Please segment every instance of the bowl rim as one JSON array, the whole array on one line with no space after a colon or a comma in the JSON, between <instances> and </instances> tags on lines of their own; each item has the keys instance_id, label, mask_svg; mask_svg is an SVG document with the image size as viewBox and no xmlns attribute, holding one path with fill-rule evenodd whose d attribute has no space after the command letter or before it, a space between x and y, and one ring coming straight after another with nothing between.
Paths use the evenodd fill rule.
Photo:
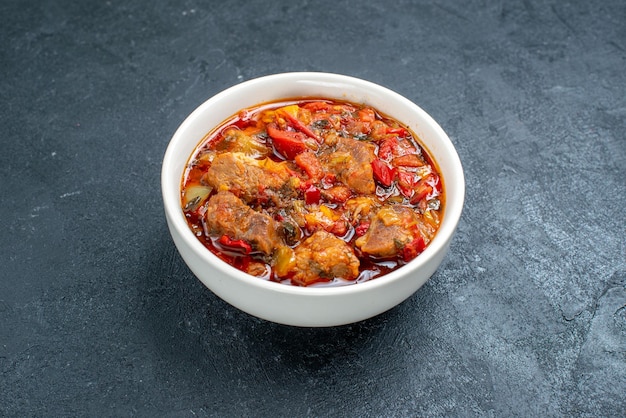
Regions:
<instances>
[{"instance_id":1,"label":"bowl rim","mask_svg":"<svg viewBox=\"0 0 626 418\"><path fill-rule=\"evenodd\" d=\"M404 277L409 276L446 248L454 234L462 212L465 196L465 180L462 165L456 149L448 136L437 122L418 105L396 92L386 87L357 77L334 73L322 72L284 72L257 77L231 86L210 97L193 110L178 127L169 141L162 161L161 178L162 197L169 228L174 228L190 250L204 262L209 264L231 279L238 280L243 284L264 290L297 296L322 296L361 293L381 288ZM231 94L262 85L278 82L346 84L387 96L419 114L419 118L435 132L454 169L452 170L453 178L444 178L444 189L449 181L457 183L455 196L446 196L446 204L442 222L434 238L422 253L405 265L387 274L365 282L334 286L295 286L266 280L248 274L223 261L209 250L194 236L185 219L180 202L181 177L173 180L176 162L182 157L174 152L176 144L184 140L184 134L189 128L207 109L224 100ZM185 165L191 155L184 155ZM201 137L197 139L196 146L202 141ZM387 114L391 113L383 109L378 109Z\"/></svg>"}]
</instances>

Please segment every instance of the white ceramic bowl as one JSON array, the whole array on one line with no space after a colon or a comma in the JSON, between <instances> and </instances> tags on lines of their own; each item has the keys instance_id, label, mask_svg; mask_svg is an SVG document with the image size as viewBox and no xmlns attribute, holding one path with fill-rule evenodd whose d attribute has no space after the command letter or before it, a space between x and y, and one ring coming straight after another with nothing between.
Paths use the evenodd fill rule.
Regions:
<instances>
[{"instance_id":1,"label":"white ceramic bowl","mask_svg":"<svg viewBox=\"0 0 626 418\"><path fill-rule=\"evenodd\" d=\"M211 291L230 304L252 315L271 321L288 325L313 327L336 326L355 322L369 318L388 310L405 300L420 288L436 270L447 252L461 214L464 200L465 184L461 163L453 145L441 127L422 109L404 97L386 88L357 78L327 73L302 72L271 75L244 82L219 93L202 104L182 123L173 136L165 154L162 167L162 192L167 223L176 247L191 270ZM263 280L244 273L219 259L201 244L188 227L180 203L181 178L190 155L205 135L219 124L242 109L266 102L307 96L341 99L370 105L412 129L438 165L442 176L446 198L443 220L435 237L425 251L406 265L386 275L367 282L346 286L317 288L292 286Z\"/></svg>"}]
</instances>

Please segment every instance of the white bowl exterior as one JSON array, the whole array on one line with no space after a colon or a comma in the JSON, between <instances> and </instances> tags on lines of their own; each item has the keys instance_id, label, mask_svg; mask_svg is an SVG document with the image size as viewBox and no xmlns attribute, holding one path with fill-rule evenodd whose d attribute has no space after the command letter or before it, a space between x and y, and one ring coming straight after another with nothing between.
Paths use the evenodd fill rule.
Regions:
<instances>
[{"instance_id":1,"label":"white bowl exterior","mask_svg":"<svg viewBox=\"0 0 626 418\"><path fill-rule=\"evenodd\" d=\"M393 91L369 82L351 77L325 73L286 73L258 78L232 87L214 96L197 108L181 125L172 138L164 157L162 173L162 191L168 227L178 250L193 273L215 294L232 305L252 315L271 321L288 325L317 327L342 325L359 321L379 314L395 306L410 296L423 285L439 266L447 251L461 214L465 189L463 172L459 158L450 140L438 124L418 106ZM345 286L323 288L290 286L263 280L249 275L225 263L205 248L188 227L180 203L181 179L189 157L208 132L242 109L277 100L304 97L324 97L368 104L406 125L417 134L420 140L437 163L443 179L446 198L443 221L435 238L421 255L403 267L387 275L368 282Z\"/></svg>"}]
</instances>

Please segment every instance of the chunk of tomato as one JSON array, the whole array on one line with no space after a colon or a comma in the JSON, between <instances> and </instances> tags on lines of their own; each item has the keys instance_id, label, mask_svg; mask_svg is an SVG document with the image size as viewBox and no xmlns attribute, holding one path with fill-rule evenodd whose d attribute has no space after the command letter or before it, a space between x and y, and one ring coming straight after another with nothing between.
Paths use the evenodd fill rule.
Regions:
<instances>
[{"instance_id":1,"label":"chunk of tomato","mask_svg":"<svg viewBox=\"0 0 626 418\"><path fill-rule=\"evenodd\" d=\"M306 135L300 132L288 131L281 130L274 124L267 124L267 132L271 139L274 147L279 153L288 159L292 160L299 154L307 150L308 149L304 141L306 139Z\"/></svg>"},{"instance_id":2,"label":"chunk of tomato","mask_svg":"<svg viewBox=\"0 0 626 418\"><path fill-rule=\"evenodd\" d=\"M439 182L439 178L434 176L435 175L431 175L417 182L414 188L414 194L411 199L411 204L418 204L422 200L426 198L432 198L433 193L435 196L439 193L434 193Z\"/></svg>"},{"instance_id":3,"label":"chunk of tomato","mask_svg":"<svg viewBox=\"0 0 626 418\"><path fill-rule=\"evenodd\" d=\"M355 229L355 234L359 237L363 236L366 233L370 226L370 222L366 222L364 221L360 223L359 224Z\"/></svg>"},{"instance_id":4,"label":"chunk of tomato","mask_svg":"<svg viewBox=\"0 0 626 418\"><path fill-rule=\"evenodd\" d=\"M388 161L394 156L394 151L399 145L397 137L388 137L382 141L379 147L378 154L379 158L383 160Z\"/></svg>"},{"instance_id":5,"label":"chunk of tomato","mask_svg":"<svg viewBox=\"0 0 626 418\"><path fill-rule=\"evenodd\" d=\"M311 184L304 191L305 200L306 204L316 204L320 202L321 196L321 191L315 186Z\"/></svg>"},{"instance_id":6,"label":"chunk of tomato","mask_svg":"<svg viewBox=\"0 0 626 418\"><path fill-rule=\"evenodd\" d=\"M226 235L222 235L218 241L221 245L237 252L240 252L246 255L250 254L252 250L251 245L247 242L241 239L232 239Z\"/></svg>"},{"instance_id":7,"label":"chunk of tomato","mask_svg":"<svg viewBox=\"0 0 626 418\"><path fill-rule=\"evenodd\" d=\"M315 180L320 179L323 175L323 168L319 160L315 154L311 151L307 151L297 154L294 159L297 166L304 170L310 178Z\"/></svg>"},{"instance_id":8,"label":"chunk of tomato","mask_svg":"<svg viewBox=\"0 0 626 418\"><path fill-rule=\"evenodd\" d=\"M393 134L398 135L398 136L403 138L407 136L408 136L408 131L404 128L400 127L396 127L394 128L390 127L386 129L386 132L389 134Z\"/></svg>"},{"instance_id":9,"label":"chunk of tomato","mask_svg":"<svg viewBox=\"0 0 626 418\"><path fill-rule=\"evenodd\" d=\"M398 170L398 182L397 184L398 188L403 195L407 197L411 197L414 192L413 188L415 184L415 178L414 173L409 172L402 170Z\"/></svg>"},{"instance_id":10,"label":"chunk of tomato","mask_svg":"<svg viewBox=\"0 0 626 418\"><path fill-rule=\"evenodd\" d=\"M396 169L388 166L385 162L380 159L374 159L371 164L373 172L374 177L379 183L385 187L389 187L393 182L396 173Z\"/></svg>"},{"instance_id":11,"label":"chunk of tomato","mask_svg":"<svg viewBox=\"0 0 626 418\"><path fill-rule=\"evenodd\" d=\"M423 252L426 247L425 242L421 234L418 233L414 239L403 247L402 252L402 257L405 262L407 262L413 259Z\"/></svg>"}]
</instances>

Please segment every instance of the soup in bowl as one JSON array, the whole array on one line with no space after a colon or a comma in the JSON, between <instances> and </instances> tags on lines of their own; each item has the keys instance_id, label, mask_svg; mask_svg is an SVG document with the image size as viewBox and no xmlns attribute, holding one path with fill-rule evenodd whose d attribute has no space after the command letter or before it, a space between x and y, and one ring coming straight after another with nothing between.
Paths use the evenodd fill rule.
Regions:
<instances>
[{"instance_id":1,"label":"soup in bowl","mask_svg":"<svg viewBox=\"0 0 626 418\"><path fill-rule=\"evenodd\" d=\"M284 73L247 81L217 94L197 108L176 131L165 154L162 172L162 189L167 223L178 250L193 273L214 293L237 308L266 320L297 326L335 326L362 320L386 311L406 299L422 286L438 267L446 253L460 217L464 198L464 179L461 164L454 147L440 126L417 105L389 89L360 79L328 73Z\"/></svg>"}]
</instances>

